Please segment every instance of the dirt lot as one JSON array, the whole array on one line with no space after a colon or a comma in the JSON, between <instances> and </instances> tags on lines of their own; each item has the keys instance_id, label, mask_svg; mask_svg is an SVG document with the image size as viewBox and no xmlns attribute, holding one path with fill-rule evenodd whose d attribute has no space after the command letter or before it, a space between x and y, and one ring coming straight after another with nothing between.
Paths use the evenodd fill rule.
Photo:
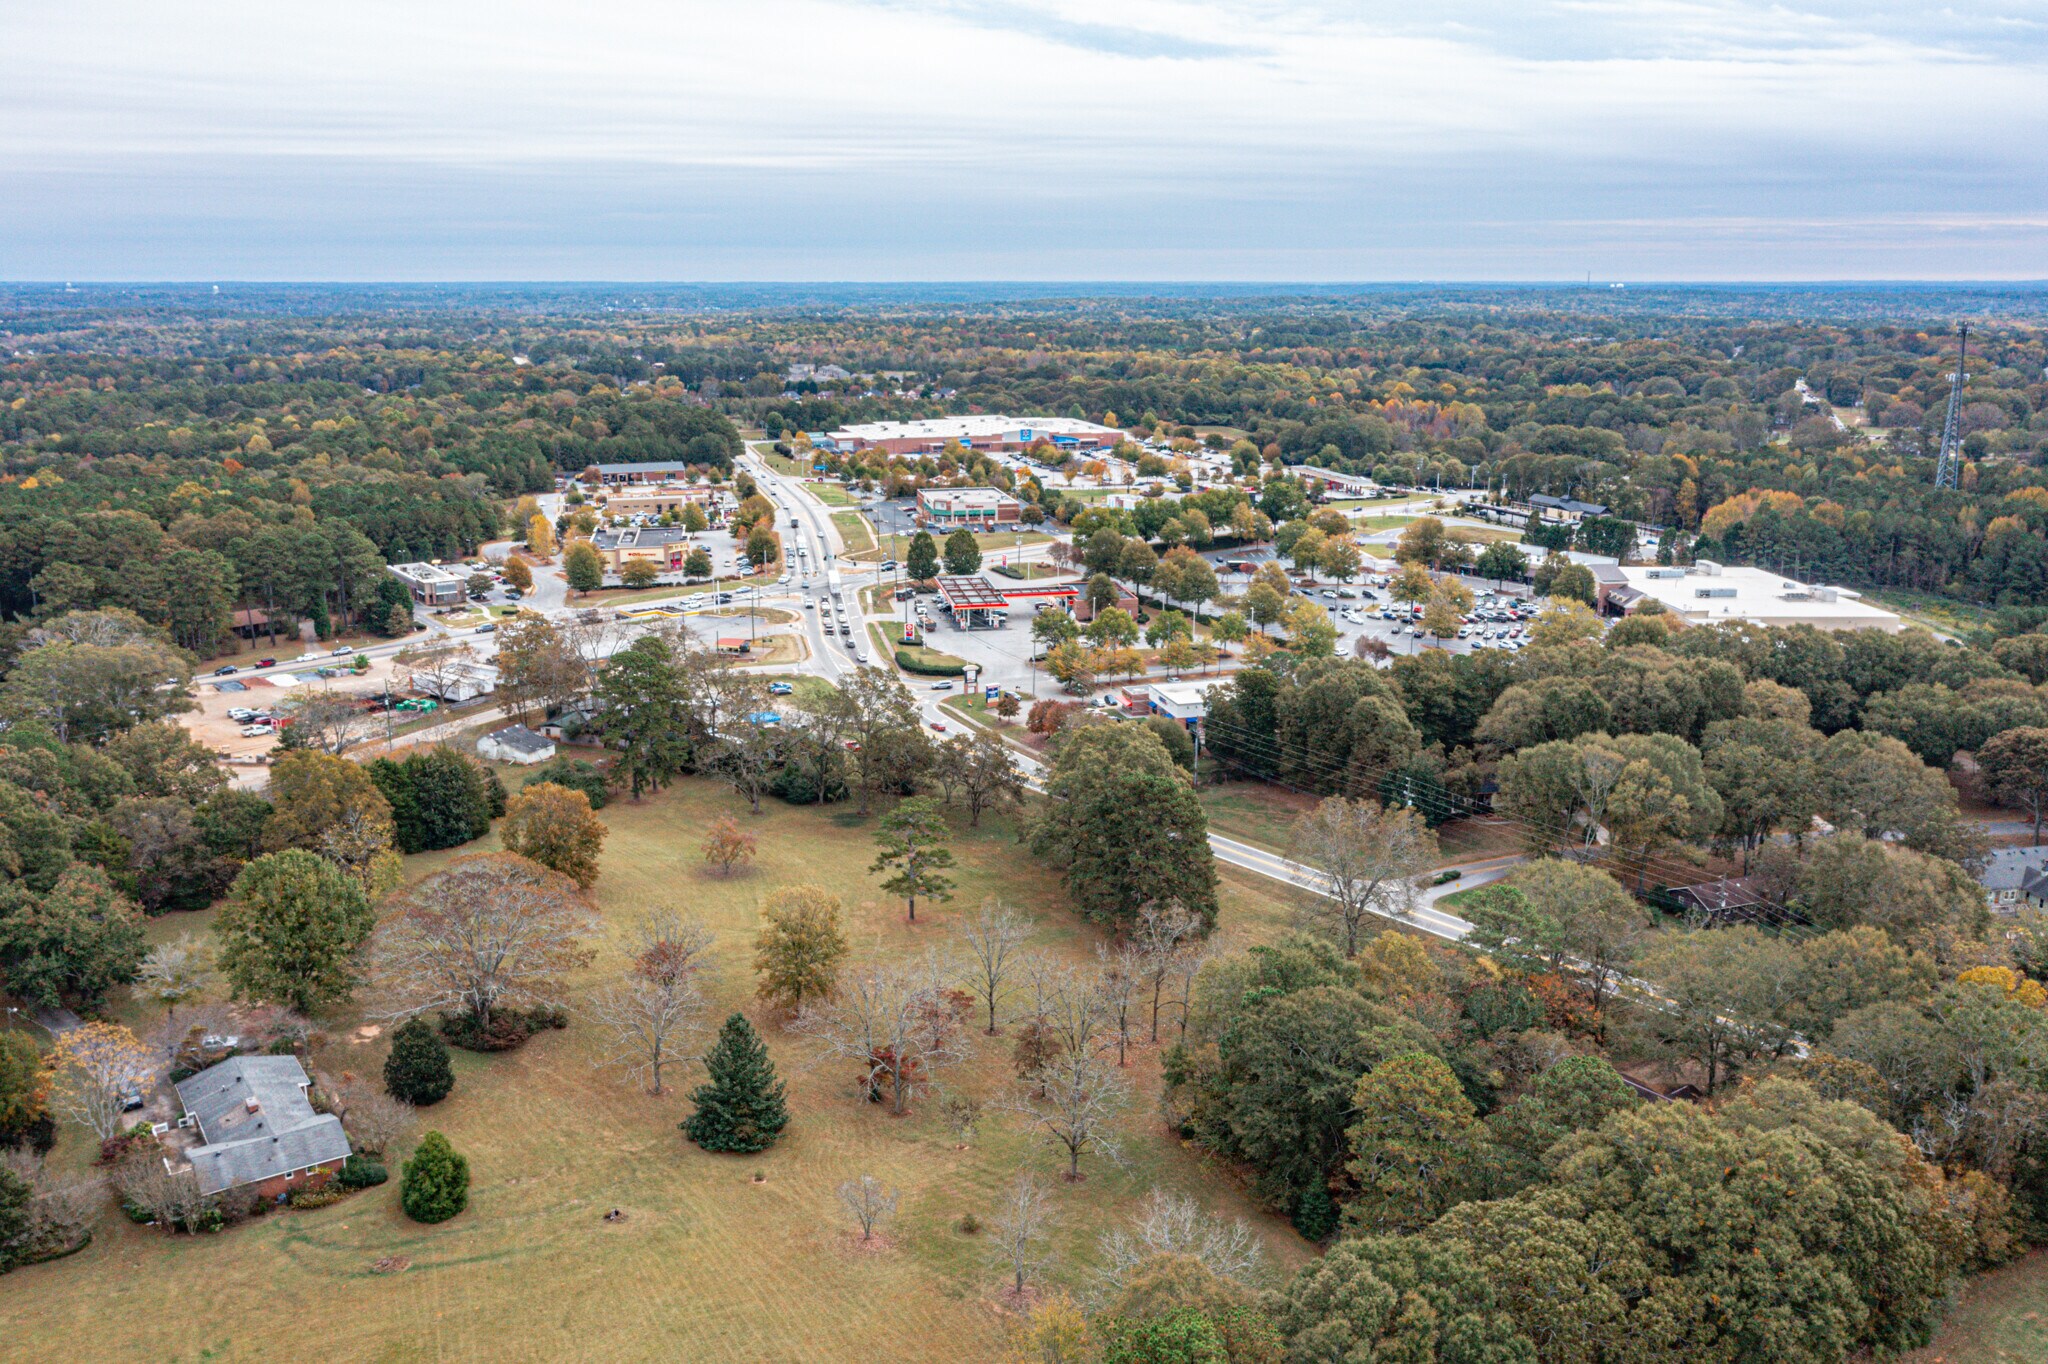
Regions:
<instances>
[{"instance_id":1,"label":"dirt lot","mask_svg":"<svg viewBox=\"0 0 2048 1364\"><path fill-rule=\"evenodd\" d=\"M293 675L291 661L279 652L280 664L277 668L255 671L245 670L229 678L201 677L193 689L200 708L179 717L180 721L210 750L228 760L226 764L242 785L261 784L263 764L249 760L267 757L277 742L272 736L242 737L242 723L228 719L227 710L244 707L258 711L278 709L292 696L325 687L341 693L366 696L383 690L392 677L389 657L374 660L371 667L361 675L346 672L331 679L314 679L298 685L279 685L279 679ZM346 664L349 658L305 655L300 669L310 680L314 663ZM222 690L218 683L241 683L246 690Z\"/></svg>"}]
</instances>

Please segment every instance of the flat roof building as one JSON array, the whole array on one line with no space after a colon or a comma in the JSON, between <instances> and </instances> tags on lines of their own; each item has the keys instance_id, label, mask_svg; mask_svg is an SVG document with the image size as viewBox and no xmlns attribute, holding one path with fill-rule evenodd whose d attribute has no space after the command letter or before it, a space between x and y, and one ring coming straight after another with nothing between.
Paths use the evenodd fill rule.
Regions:
<instances>
[{"instance_id":1,"label":"flat roof building","mask_svg":"<svg viewBox=\"0 0 2048 1364\"><path fill-rule=\"evenodd\" d=\"M388 566L390 572L407 586L416 602L432 606L457 604L465 599L467 575L431 563L415 562Z\"/></svg>"},{"instance_id":2,"label":"flat roof building","mask_svg":"<svg viewBox=\"0 0 2048 1364\"><path fill-rule=\"evenodd\" d=\"M649 560L664 568L680 569L692 547L688 538L691 533L678 526L651 526L597 530L590 542L614 573L633 560Z\"/></svg>"},{"instance_id":3,"label":"flat roof building","mask_svg":"<svg viewBox=\"0 0 2048 1364\"><path fill-rule=\"evenodd\" d=\"M990 414L905 421L852 424L811 438L815 447L844 453L878 447L892 454L939 453L950 441L984 451L1021 451L1041 441L1062 449L1107 450L1128 438L1120 429L1078 419L1043 417L1016 417Z\"/></svg>"},{"instance_id":4,"label":"flat roof building","mask_svg":"<svg viewBox=\"0 0 2048 1364\"><path fill-rule=\"evenodd\" d=\"M688 475L691 470L703 470L704 464L678 461L660 461L656 462L632 462L598 463L587 467L579 478L587 484L610 485L641 483L656 483L676 481Z\"/></svg>"},{"instance_id":5,"label":"flat roof building","mask_svg":"<svg viewBox=\"0 0 2048 1364\"><path fill-rule=\"evenodd\" d=\"M1593 566L1596 606L1609 615L1627 615L1639 610L1646 601L1657 600L1671 614L1692 625L1741 620L1767 626L1809 625L1823 629L1878 629L1892 634L1903 628L1903 621L1895 614L1864 602L1858 593L1846 588L1803 584L1779 574L1752 567L1730 567L1703 560L1691 566L1627 566L1603 564Z\"/></svg>"},{"instance_id":6,"label":"flat roof building","mask_svg":"<svg viewBox=\"0 0 2048 1364\"><path fill-rule=\"evenodd\" d=\"M1018 524L1021 514L1021 502L996 488L979 487L975 488L920 488L917 494L916 513L920 522L936 530L945 530Z\"/></svg>"}]
</instances>

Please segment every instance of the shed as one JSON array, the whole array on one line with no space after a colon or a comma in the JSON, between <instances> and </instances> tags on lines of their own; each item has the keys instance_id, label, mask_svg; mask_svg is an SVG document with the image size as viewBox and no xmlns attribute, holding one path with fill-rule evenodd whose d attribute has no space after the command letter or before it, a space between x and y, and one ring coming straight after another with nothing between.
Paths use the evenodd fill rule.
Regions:
<instances>
[{"instance_id":1,"label":"shed","mask_svg":"<svg viewBox=\"0 0 2048 1364\"><path fill-rule=\"evenodd\" d=\"M484 735L477 742L477 752L483 759L529 765L545 762L555 757L556 747L553 741L529 729L521 723Z\"/></svg>"}]
</instances>

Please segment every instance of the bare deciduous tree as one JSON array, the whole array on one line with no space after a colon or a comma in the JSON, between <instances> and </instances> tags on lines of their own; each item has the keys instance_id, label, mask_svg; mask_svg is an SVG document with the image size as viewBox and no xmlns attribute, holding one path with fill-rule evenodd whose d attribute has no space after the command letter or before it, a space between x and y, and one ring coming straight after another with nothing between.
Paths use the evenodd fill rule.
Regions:
<instances>
[{"instance_id":1,"label":"bare deciduous tree","mask_svg":"<svg viewBox=\"0 0 2048 1364\"><path fill-rule=\"evenodd\" d=\"M175 1169L168 1167L159 1149L153 1145L133 1151L116 1170L114 1182L124 1201L149 1213L159 1228L171 1234L181 1230L197 1233L201 1217L218 1200L202 1192L196 1172L188 1165Z\"/></svg>"},{"instance_id":2,"label":"bare deciduous tree","mask_svg":"<svg viewBox=\"0 0 2048 1364\"><path fill-rule=\"evenodd\" d=\"M842 1182L838 1187L838 1197L842 1207L860 1229L862 1242L871 1242L879 1222L894 1214L899 1201L896 1191L883 1185L871 1175L864 1174L855 1179Z\"/></svg>"},{"instance_id":3,"label":"bare deciduous tree","mask_svg":"<svg viewBox=\"0 0 2048 1364\"><path fill-rule=\"evenodd\" d=\"M645 1077L650 1095L664 1094L663 1073L665 1066L698 1056L704 1000L693 981L664 986L643 979L631 978L595 991L589 998L588 1010L606 1035L607 1046L596 1063L599 1067L616 1066L636 1077Z\"/></svg>"},{"instance_id":4,"label":"bare deciduous tree","mask_svg":"<svg viewBox=\"0 0 2048 1364\"><path fill-rule=\"evenodd\" d=\"M351 1076L327 1088L328 1095L339 1112L346 1132L355 1149L371 1154L382 1155L403 1140L417 1123L417 1112L412 1104L389 1094L380 1087Z\"/></svg>"},{"instance_id":5,"label":"bare deciduous tree","mask_svg":"<svg viewBox=\"0 0 2048 1364\"><path fill-rule=\"evenodd\" d=\"M1302 915L1308 926L1342 944L1347 956L1355 956L1369 924L1374 918L1407 914L1415 900L1412 878L1436 864L1439 854L1436 838L1420 815L1405 808L1387 809L1368 799L1353 801L1333 795L1294 822L1290 856L1310 871L1302 902Z\"/></svg>"},{"instance_id":6,"label":"bare deciduous tree","mask_svg":"<svg viewBox=\"0 0 2048 1364\"><path fill-rule=\"evenodd\" d=\"M13 1174L29 1190L23 1223L19 1228L20 1248L34 1254L55 1252L77 1244L102 1214L105 1196L105 1179L60 1171L43 1158L26 1149L0 1150L0 1166ZM15 1248L0 1240L0 1263L5 1261L7 1252Z\"/></svg>"},{"instance_id":7,"label":"bare deciduous tree","mask_svg":"<svg viewBox=\"0 0 2048 1364\"><path fill-rule=\"evenodd\" d=\"M1128 1228L1113 1229L1101 1237L1104 1276L1111 1284L1121 1284L1133 1268L1150 1257L1162 1254L1186 1255L1197 1260L1217 1276L1257 1288L1266 1266L1264 1246L1243 1219L1224 1220L1205 1213L1193 1198L1156 1187L1150 1191Z\"/></svg>"},{"instance_id":8,"label":"bare deciduous tree","mask_svg":"<svg viewBox=\"0 0 2048 1364\"><path fill-rule=\"evenodd\" d=\"M158 944L144 957L134 989L139 993L166 1004L167 1019L174 1017L178 1004L203 992L212 978L212 959L209 949L189 932L171 941Z\"/></svg>"},{"instance_id":9,"label":"bare deciduous tree","mask_svg":"<svg viewBox=\"0 0 2048 1364\"><path fill-rule=\"evenodd\" d=\"M1000 1003L1010 992L1024 943L1030 935L1031 925L1024 918L992 898L984 901L977 915L961 922L956 932L967 959L966 971L970 989L985 1007L988 1021L986 1031L991 1037L999 1031L998 1014Z\"/></svg>"},{"instance_id":10,"label":"bare deciduous tree","mask_svg":"<svg viewBox=\"0 0 2048 1364\"><path fill-rule=\"evenodd\" d=\"M596 918L572 880L513 854L480 854L460 858L410 889L378 931L373 956L375 978L395 998L387 1016L403 1017L430 1010L463 1010L483 1024L498 1007L560 1007L567 974L592 960L580 939L596 928Z\"/></svg>"},{"instance_id":11,"label":"bare deciduous tree","mask_svg":"<svg viewBox=\"0 0 2048 1364\"><path fill-rule=\"evenodd\" d=\"M927 962L922 969L872 971L843 982L836 997L797 1019L796 1028L819 1039L830 1053L856 1063L859 1093L872 1101L887 1097L892 1114L906 1113L912 1098L930 1085L936 1070L964 1055L969 1048L959 1025L963 996L944 989L935 962Z\"/></svg>"},{"instance_id":12,"label":"bare deciduous tree","mask_svg":"<svg viewBox=\"0 0 2048 1364\"><path fill-rule=\"evenodd\" d=\"M678 984L693 980L705 966L713 944L713 935L700 923L687 917L676 906L660 906L651 911L636 928L633 943L632 975L657 984Z\"/></svg>"},{"instance_id":13,"label":"bare deciduous tree","mask_svg":"<svg viewBox=\"0 0 2048 1364\"><path fill-rule=\"evenodd\" d=\"M1093 1055L1101 1048L1111 1012L1095 975L1048 962L1036 963L1028 975L1033 996L1032 1020L1062 1054Z\"/></svg>"},{"instance_id":14,"label":"bare deciduous tree","mask_svg":"<svg viewBox=\"0 0 2048 1364\"><path fill-rule=\"evenodd\" d=\"M1105 1007L1108 1022L1115 1032L1114 1042L1119 1068L1127 1064L1131 1014L1136 1002L1147 964L1143 951L1133 942L1097 945L1098 971L1096 987Z\"/></svg>"},{"instance_id":15,"label":"bare deciduous tree","mask_svg":"<svg viewBox=\"0 0 2048 1364\"><path fill-rule=\"evenodd\" d=\"M654 910L636 929L634 950L623 980L596 991L589 1000L590 1011L607 1036L608 1047L597 1062L600 1067L619 1066L635 1077L645 1077L651 1094L664 1094L663 1069L671 1063L697 1057L704 1003L698 976L712 941L709 932L671 906Z\"/></svg>"},{"instance_id":16,"label":"bare deciduous tree","mask_svg":"<svg viewBox=\"0 0 2048 1364\"><path fill-rule=\"evenodd\" d=\"M1132 940L1139 951L1143 984L1149 993L1150 1023L1150 1042L1159 1043L1159 1022L1163 1004L1167 1002L1166 991L1183 954L1198 943L1202 926L1200 918L1177 903L1158 904L1154 902L1141 909Z\"/></svg>"},{"instance_id":17,"label":"bare deciduous tree","mask_svg":"<svg viewBox=\"0 0 2048 1364\"><path fill-rule=\"evenodd\" d=\"M1110 1127L1130 1103L1130 1087L1117 1070L1098 1055L1069 1053L1059 1057L1040 1071L1038 1088L1011 1107L1044 1131L1049 1140L1065 1152L1069 1163L1065 1178L1072 1182L1080 1179L1079 1161L1084 1152L1095 1152L1116 1163L1121 1160L1121 1146Z\"/></svg>"},{"instance_id":18,"label":"bare deciduous tree","mask_svg":"<svg viewBox=\"0 0 2048 1364\"><path fill-rule=\"evenodd\" d=\"M1027 1171L1019 1175L990 1221L994 1233L993 1254L1012 1279L1012 1293L1021 1298L1027 1288L1028 1280L1050 1262L1051 1252L1044 1239L1055 1214L1048 1189Z\"/></svg>"},{"instance_id":19,"label":"bare deciduous tree","mask_svg":"<svg viewBox=\"0 0 2048 1364\"><path fill-rule=\"evenodd\" d=\"M291 727L306 745L338 756L373 735L379 722L377 717L364 709L357 698L326 690L293 696L283 707L291 718Z\"/></svg>"}]
</instances>

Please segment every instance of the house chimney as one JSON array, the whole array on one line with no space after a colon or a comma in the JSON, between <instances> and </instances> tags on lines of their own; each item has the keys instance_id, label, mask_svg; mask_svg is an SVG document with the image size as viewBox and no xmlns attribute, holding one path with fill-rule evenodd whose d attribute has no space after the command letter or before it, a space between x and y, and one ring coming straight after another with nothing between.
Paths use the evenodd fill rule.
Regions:
<instances>
[{"instance_id":1,"label":"house chimney","mask_svg":"<svg viewBox=\"0 0 2048 1364\"><path fill-rule=\"evenodd\" d=\"M260 1111L260 1104L258 1098L253 1095L249 1095L245 1100L245 1107L247 1112L254 1113Z\"/></svg>"}]
</instances>

